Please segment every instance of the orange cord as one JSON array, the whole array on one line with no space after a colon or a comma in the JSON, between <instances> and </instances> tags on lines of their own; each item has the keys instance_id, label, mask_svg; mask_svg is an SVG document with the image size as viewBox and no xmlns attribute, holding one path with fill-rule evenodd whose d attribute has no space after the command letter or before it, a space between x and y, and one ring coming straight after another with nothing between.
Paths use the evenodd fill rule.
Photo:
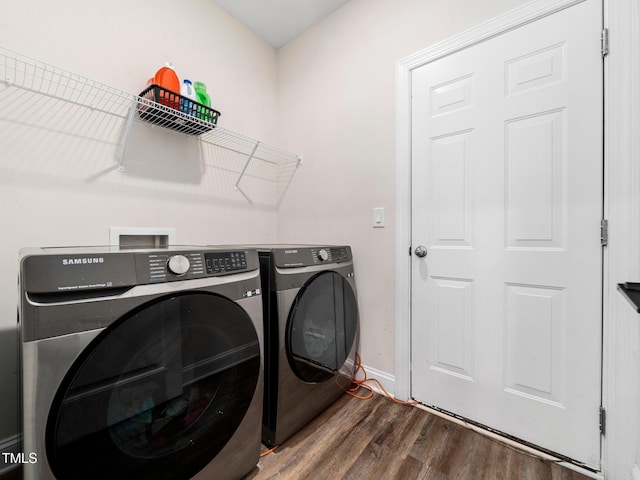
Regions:
<instances>
[{"instance_id":1,"label":"orange cord","mask_svg":"<svg viewBox=\"0 0 640 480\"><path fill-rule=\"evenodd\" d=\"M381 383L376 378L368 378L365 370L362 365L359 353L356 351L355 358L355 368L353 376L350 380L350 384L348 388L341 385L337 379L341 377L336 377L336 382L346 393L359 399L364 400L372 398L374 394L374 389L366 382L375 382L385 395L389 399L396 403L404 405L415 405L421 403L417 401L413 401L407 402L398 400L388 393ZM362 388L369 391L369 393L363 396L356 393ZM358 380L357 376L361 371L364 378Z\"/></svg>"},{"instance_id":2,"label":"orange cord","mask_svg":"<svg viewBox=\"0 0 640 480\"><path fill-rule=\"evenodd\" d=\"M260 457L264 457L270 454L275 451L278 447L278 445L277 445L272 448L271 449L261 453L260 456Z\"/></svg>"}]
</instances>

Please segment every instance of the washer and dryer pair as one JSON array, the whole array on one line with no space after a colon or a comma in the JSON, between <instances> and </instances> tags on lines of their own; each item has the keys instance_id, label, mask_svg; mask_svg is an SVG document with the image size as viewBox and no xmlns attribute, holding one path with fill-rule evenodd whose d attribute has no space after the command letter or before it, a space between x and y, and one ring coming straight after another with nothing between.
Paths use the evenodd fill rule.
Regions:
<instances>
[{"instance_id":1,"label":"washer and dryer pair","mask_svg":"<svg viewBox=\"0 0 640 480\"><path fill-rule=\"evenodd\" d=\"M23 451L30 462L23 466L25 480L135 478L177 479L240 479L258 463L261 442L280 443L315 416L342 392L334 380L351 375L345 368L354 354L357 335L357 310L351 256L349 247L248 248L242 247L174 247L158 249L122 250L114 247L30 249L21 251L19 283L19 314L23 408ZM271 328L277 317L283 325Z\"/></svg>"}]
</instances>

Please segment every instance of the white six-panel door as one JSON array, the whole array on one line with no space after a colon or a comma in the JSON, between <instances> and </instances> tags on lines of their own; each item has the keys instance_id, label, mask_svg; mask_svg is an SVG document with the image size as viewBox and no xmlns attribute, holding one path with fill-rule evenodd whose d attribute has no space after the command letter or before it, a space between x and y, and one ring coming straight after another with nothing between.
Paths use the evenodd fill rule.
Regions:
<instances>
[{"instance_id":1,"label":"white six-panel door","mask_svg":"<svg viewBox=\"0 0 640 480\"><path fill-rule=\"evenodd\" d=\"M412 256L412 396L425 404L438 407L595 468L600 466L599 408L601 397L601 261L600 224L602 216L602 61L600 51L602 12L600 0L586 1L413 70L412 81L412 247L426 246L427 257Z\"/></svg>"}]
</instances>

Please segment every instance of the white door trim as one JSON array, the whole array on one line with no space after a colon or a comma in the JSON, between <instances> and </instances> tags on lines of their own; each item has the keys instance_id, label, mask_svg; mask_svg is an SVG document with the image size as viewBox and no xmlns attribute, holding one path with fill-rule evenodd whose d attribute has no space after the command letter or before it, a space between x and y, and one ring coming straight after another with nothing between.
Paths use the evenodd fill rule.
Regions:
<instances>
[{"instance_id":1,"label":"white door trim","mask_svg":"<svg viewBox=\"0 0 640 480\"><path fill-rule=\"evenodd\" d=\"M640 401L640 364L638 356L639 328L640 317L616 289L618 283L640 279L640 147L640 90L640 3L636 0L604 0L605 24L609 30L610 52L605 61L605 214L609 221L609 245L605 250L604 286L603 377L603 404L607 411L607 431L603 443L603 460L605 479L634 478L638 475L637 464L640 458L640 440L637 433L640 426L640 411L637 406Z\"/></svg>"},{"instance_id":2,"label":"white door trim","mask_svg":"<svg viewBox=\"0 0 640 480\"><path fill-rule=\"evenodd\" d=\"M605 478L627 478L640 456L640 444L636 432L640 426L640 413L637 408L640 397L637 385L640 377L640 365L631 357L639 346L628 335L636 331L640 316L627 306L615 287L616 283L640 279L640 152L640 95L640 6L637 0L604 0L605 24L609 29L611 51L605 62L605 213L610 223L610 243L605 251L604 286L603 402L608 411L607 432L603 442L603 471ZM431 61L475 43L579 2L570 0L539 0L530 3L399 61L396 67L396 354L395 396L406 400L410 398L411 344L410 299L411 283L411 263L408 249L411 241L411 71Z\"/></svg>"}]
</instances>

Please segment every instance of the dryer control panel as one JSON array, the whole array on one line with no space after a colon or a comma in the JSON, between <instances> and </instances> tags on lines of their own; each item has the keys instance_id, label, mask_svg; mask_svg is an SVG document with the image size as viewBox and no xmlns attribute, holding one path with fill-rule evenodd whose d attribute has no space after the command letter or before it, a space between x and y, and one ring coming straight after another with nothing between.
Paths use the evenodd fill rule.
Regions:
<instances>
[{"instance_id":1,"label":"dryer control panel","mask_svg":"<svg viewBox=\"0 0 640 480\"><path fill-rule=\"evenodd\" d=\"M293 246L274 249L275 266L282 268L290 268L297 267L339 263L346 262L352 260L351 248L348 246Z\"/></svg>"},{"instance_id":2,"label":"dryer control panel","mask_svg":"<svg viewBox=\"0 0 640 480\"><path fill-rule=\"evenodd\" d=\"M331 263L338 263L351 260L350 249L347 247L326 247L324 248L311 248L312 259L314 264Z\"/></svg>"}]
</instances>

